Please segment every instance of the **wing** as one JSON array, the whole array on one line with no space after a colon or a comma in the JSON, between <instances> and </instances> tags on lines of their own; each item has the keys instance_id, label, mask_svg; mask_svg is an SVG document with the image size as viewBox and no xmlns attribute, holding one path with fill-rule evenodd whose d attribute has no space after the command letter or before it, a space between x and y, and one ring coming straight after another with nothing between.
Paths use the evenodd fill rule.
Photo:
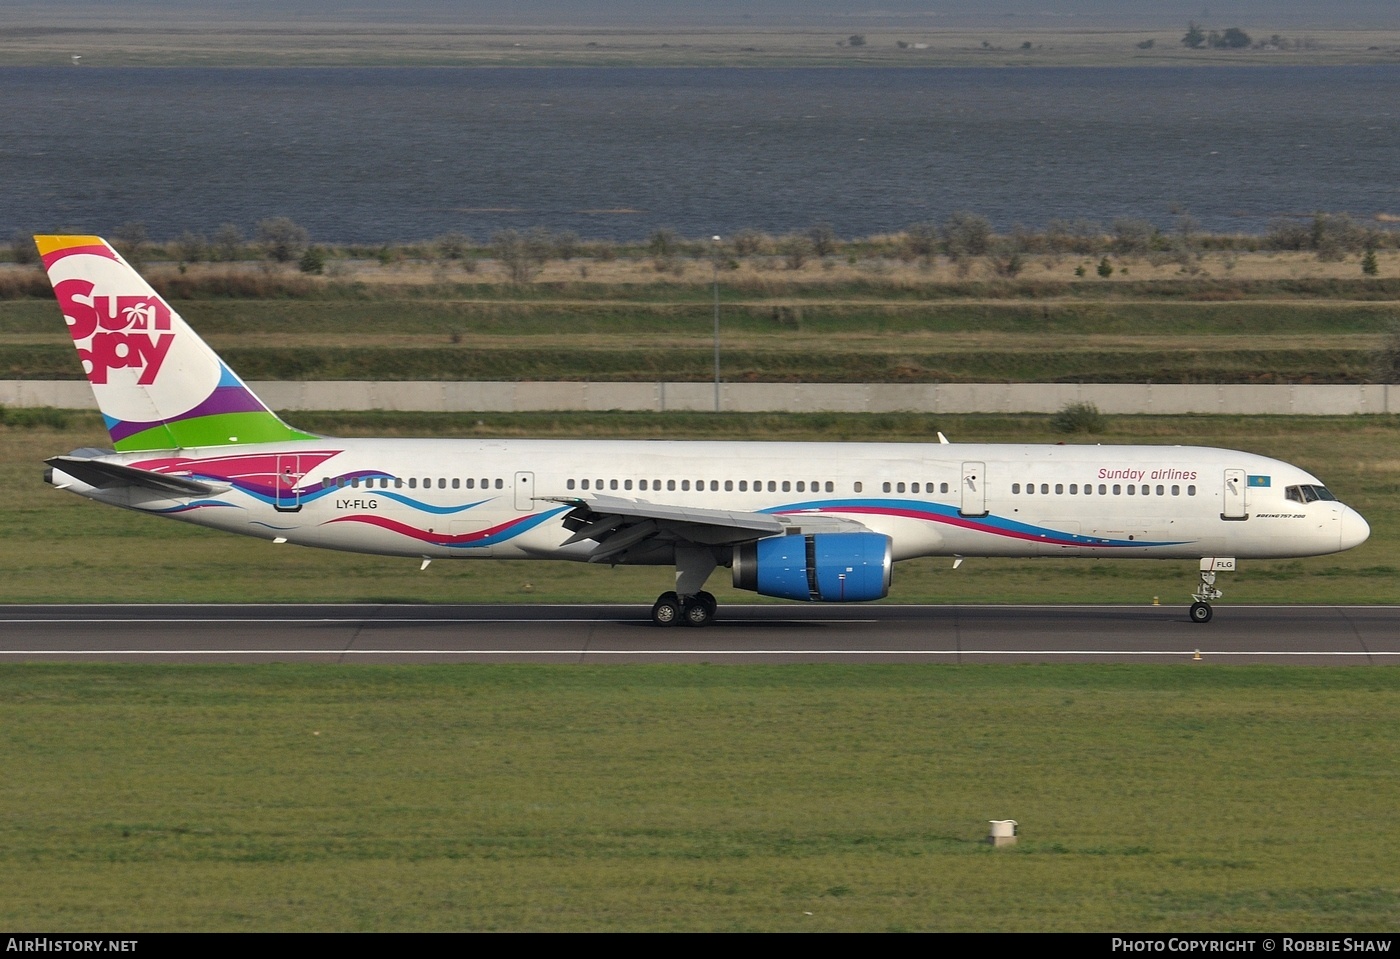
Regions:
<instances>
[{"instance_id":1,"label":"wing","mask_svg":"<svg viewBox=\"0 0 1400 959\"><path fill-rule=\"evenodd\" d=\"M818 513L773 514L675 506L610 496L588 497L548 497L544 499L572 506L562 523L573 533L562 545L566 546L592 539L598 543L589 558L590 562L624 563L662 547L689 546L712 547L732 546L787 533L823 531L853 531L867 529L860 523Z\"/></svg>"},{"instance_id":2,"label":"wing","mask_svg":"<svg viewBox=\"0 0 1400 959\"><path fill-rule=\"evenodd\" d=\"M135 487L166 494L181 495L207 495L228 490L228 485L214 484L180 476L164 474L89 458L68 455L53 457L45 461L50 466L90 486L105 489L124 487Z\"/></svg>"}]
</instances>

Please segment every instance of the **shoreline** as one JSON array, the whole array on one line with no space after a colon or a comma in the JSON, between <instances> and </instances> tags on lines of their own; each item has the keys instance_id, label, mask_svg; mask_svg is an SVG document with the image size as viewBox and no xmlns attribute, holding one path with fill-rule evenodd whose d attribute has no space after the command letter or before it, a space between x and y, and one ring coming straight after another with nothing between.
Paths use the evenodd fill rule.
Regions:
<instances>
[{"instance_id":1,"label":"shoreline","mask_svg":"<svg viewBox=\"0 0 1400 959\"><path fill-rule=\"evenodd\" d=\"M35 14L18 18L0 38L0 68L80 63L85 66L280 67L715 67L952 68L1095 67L1346 66L1400 64L1400 30L1297 30L1242 24L1254 44L1244 49L1189 49L1181 44L1186 24L1169 29L1066 30L1050 28L924 28L914 25L863 30L857 20L838 28L741 28L631 29L560 27L517 28L444 23L392 24L348 21L311 24L273 20L221 21L208 18L174 22L137 16L86 18L67 23Z\"/></svg>"}]
</instances>

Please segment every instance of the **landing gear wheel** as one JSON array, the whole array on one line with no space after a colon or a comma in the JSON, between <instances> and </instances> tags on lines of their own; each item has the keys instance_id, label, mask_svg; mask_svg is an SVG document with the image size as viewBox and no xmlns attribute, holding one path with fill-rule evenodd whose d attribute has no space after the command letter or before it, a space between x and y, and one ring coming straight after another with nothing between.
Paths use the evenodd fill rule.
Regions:
<instances>
[{"instance_id":1,"label":"landing gear wheel","mask_svg":"<svg viewBox=\"0 0 1400 959\"><path fill-rule=\"evenodd\" d=\"M1212 607L1206 603L1197 601L1190 608L1190 616L1193 622L1200 623L1207 623L1212 620L1213 612Z\"/></svg>"},{"instance_id":2,"label":"landing gear wheel","mask_svg":"<svg viewBox=\"0 0 1400 959\"><path fill-rule=\"evenodd\" d=\"M717 610L717 600L711 593L704 591L699 591L693 598L695 602L702 602L708 607L712 617Z\"/></svg>"},{"instance_id":3,"label":"landing gear wheel","mask_svg":"<svg viewBox=\"0 0 1400 959\"><path fill-rule=\"evenodd\" d=\"M682 617L682 605L677 594L673 592L666 592L659 597L653 606L651 616L653 623L658 626L665 627L674 626Z\"/></svg>"},{"instance_id":4,"label":"landing gear wheel","mask_svg":"<svg viewBox=\"0 0 1400 959\"><path fill-rule=\"evenodd\" d=\"M703 598L709 594L698 594L685 603L683 614L686 625L696 627L703 627L709 625L713 620L717 606L711 596L708 602Z\"/></svg>"}]
</instances>

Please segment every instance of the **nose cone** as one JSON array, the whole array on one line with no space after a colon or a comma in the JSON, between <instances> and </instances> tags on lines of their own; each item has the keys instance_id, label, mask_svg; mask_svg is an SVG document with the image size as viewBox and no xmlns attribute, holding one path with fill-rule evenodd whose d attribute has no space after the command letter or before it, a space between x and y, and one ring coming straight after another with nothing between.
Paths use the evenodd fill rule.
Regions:
<instances>
[{"instance_id":1,"label":"nose cone","mask_svg":"<svg viewBox=\"0 0 1400 959\"><path fill-rule=\"evenodd\" d=\"M1361 515L1348 506L1342 514L1340 529L1340 538L1339 549L1344 550L1354 548L1367 540L1370 534L1370 526Z\"/></svg>"}]
</instances>

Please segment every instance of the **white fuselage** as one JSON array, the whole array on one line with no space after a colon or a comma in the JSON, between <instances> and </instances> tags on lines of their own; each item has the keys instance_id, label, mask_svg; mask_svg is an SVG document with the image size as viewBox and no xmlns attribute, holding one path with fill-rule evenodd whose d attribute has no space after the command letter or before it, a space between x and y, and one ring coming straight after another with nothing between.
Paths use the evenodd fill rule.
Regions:
<instances>
[{"instance_id":1,"label":"white fuselage","mask_svg":"<svg viewBox=\"0 0 1400 959\"><path fill-rule=\"evenodd\" d=\"M70 478L57 484L94 499L234 532L309 546L423 558L589 559L594 542L562 545L571 533L561 523L570 506L555 500L611 496L670 506L839 518L889 536L894 560L933 555L1193 558L1220 556L1255 558L1319 555L1351 548L1369 535L1365 520L1339 501L1288 498L1289 487L1322 487L1318 479L1288 463L1240 451L1190 447L537 440L324 439L316 441L112 455L106 460L208 482L215 493L183 496L131 488L99 489Z\"/></svg>"}]
</instances>

